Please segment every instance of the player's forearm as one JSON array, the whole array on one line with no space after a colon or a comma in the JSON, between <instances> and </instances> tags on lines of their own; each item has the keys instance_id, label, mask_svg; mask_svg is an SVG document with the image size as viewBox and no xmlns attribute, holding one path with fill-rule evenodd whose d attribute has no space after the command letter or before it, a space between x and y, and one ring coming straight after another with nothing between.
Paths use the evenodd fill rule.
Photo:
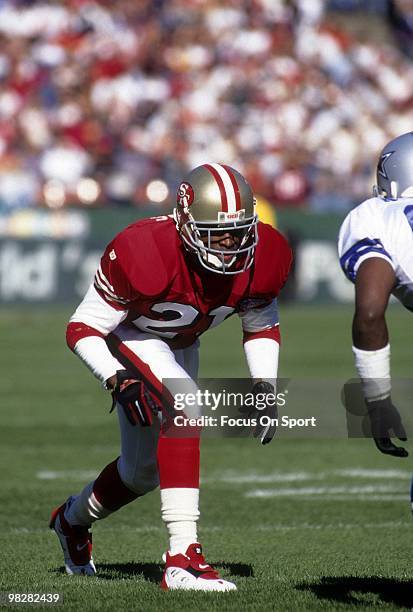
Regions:
<instances>
[{"instance_id":1,"label":"player's forearm","mask_svg":"<svg viewBox=\"0 0 413 612\"><path fill-rule=\"evenodd\" d=\"M117 370L124 368L112 355L105 341L106 336L122 322L127 314L125 310L116 309L105 301L98 293L92 284L85 297L71 318L67 328L66 339L69 347L83 362L100 381L104 382L115 374Z\"/></svg>"},{"instance_id":2,"label":"player's forearm","mask_svg":"<svg viewBox=\"0 0 413 612\"><path fill-rule=\"evenodd\" d=\"M363 350L379 350L387 345L389 340L385 316L389 299L396 282L393 268L388 261L373 257L362 262L358 270L355 282L355 311L352 330L354 346Z\"/></svg>"},{"instance_id":3,"label":"player's forearm","mask_svg":"<svg viewBox=\"0 0 413 612\"><path fill-rule=\"evenodd\" d=\"M265 380L274 384L274 380L277 377L280 341L279 322L277 301L275 297L268 303L262 306L248 309L244 312L240 313L243 329L243 341L246 358L251 377L255 381Z\"/></svg>"},{"instance_id":4,"label":"player's forearm","mask_svg":"<svg viewBox=\"0 0 413 612\"><path fill-rule=\"evenodd\" d=\"M390 367L390 348L388 331L384 314L365 311L356 311L353 321L353 352L356 370L362 382L364 397L370 402L389 397L391 390Z\"/></svg>"},{"instance_id":5,"label":"player's forearm","mask_svg":"<svg viewBox=\"0 0 413 612\"><path fill-rule=\"evenodd\" d=\"M390 347L387 327L384 315L370 316L356 311L353 322L353 352L356 370L362 382L364 395L367 401L374 401L388 397L391 391L390 366Z\"/></svg>"},{"instance_id":6,"label":"player's forearm","mask_svg":"<svg viewBox=\"0 0 413 612\"><path fill-rule=\"evenodd\" d=\"M77 355L93 374L97 378L103 383L113 376L117 370L124 368L112 355L102 334L90 327L80 323L73 322L68 325L66 337L69 348Z\"/></svg>"},{"instance_id":7,"label":"player's forearm","mask_svg":"<svg viewBox=\"0 0 413 612\"><path fill-rule=\"evenodd\" d=\"M388 331L384 313L377 313L364 310L360 311L356 310L353 320L352 333L353 341L353 345L359 349L372 351L379 350L387 345L389 341Z\"/></svg>"}]
</instances>

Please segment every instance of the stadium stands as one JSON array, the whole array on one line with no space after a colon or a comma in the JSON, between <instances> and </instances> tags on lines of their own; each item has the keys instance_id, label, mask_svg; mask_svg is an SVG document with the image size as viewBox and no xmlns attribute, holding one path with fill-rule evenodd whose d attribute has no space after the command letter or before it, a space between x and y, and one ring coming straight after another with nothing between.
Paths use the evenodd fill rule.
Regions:
<instances>
[{"instance_id":1,"label":"stadium stands","mask_svg":"<svg viewBox=\"0 0 413 612\"><path fill-rule=\"evenodd\" d=\"M224 4L218 0L172 0L110 1L69 0L63 3L11 0L0 2L0 211L40 205L58 208L67 205L137 207L148 200L161 208L184 171L203 161L213 159L233 164L243 172L261 195L278 206L305 206L315 211L344 211L363 198L373 180L371 162L384 142L413 127L413 65L396 45L375 43L366 36L359 40L333 20L321 0L229 0ZM332 2L337 8L372 8L365 2Z\"/></svg>"}]
</instances>

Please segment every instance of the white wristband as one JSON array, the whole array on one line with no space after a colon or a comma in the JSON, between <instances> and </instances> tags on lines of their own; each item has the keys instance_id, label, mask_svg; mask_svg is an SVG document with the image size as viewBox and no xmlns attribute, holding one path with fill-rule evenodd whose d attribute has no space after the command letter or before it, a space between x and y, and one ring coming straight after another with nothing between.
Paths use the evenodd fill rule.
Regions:
<instances>
[{"instance_id":1,"label":"white wristband","mask_svg":"<svg viewBox=\"0 0 413 612\"><path fill-rule=\"evenodd\" d=\"M387 345L381 349L371 351L367 350L363 350L353 346L352 348L355 359L355 364L357 372L362 382L364 396L367 401L373 401L386 398L390 395L391 391L390 364L390 344Z\"/></svg>"},{"instance_id":2,"label":"white wristband","mask_svg":"<svg viewBox=\"0 0 413 612\"><path fill-rule=\"evenodd\" d=\"M250 374L252 379L260 379L265 380L274 385L277 377L279 354L279 344L275 340L268 338L256 338L244 342L244 349Z\"/></svg>"}]
</instances>

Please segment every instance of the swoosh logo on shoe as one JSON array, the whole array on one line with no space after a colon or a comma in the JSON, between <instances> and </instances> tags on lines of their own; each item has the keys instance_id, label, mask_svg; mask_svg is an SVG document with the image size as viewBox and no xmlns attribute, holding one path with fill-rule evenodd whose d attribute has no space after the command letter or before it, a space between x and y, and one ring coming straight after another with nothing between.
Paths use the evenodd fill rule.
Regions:
<instances>
[{"instance_id":1,"label":"swoosh logo on shoe","mask_svg":"<svg viewBox=\"0 0 413 612\"><path fill-rule=\"evenodd\" d=\"M86 543L85 544L80 546L79 543L76 547L77 551L79 551L79 552L86 548L88 546L88 542Z\"/></svg>"},{"instance_id":2,"label":"swoosh logo on shoe","mask_svg":"<svg viewBox=\"0 0 413 612\"><path fill-rule=\"evenodd\" d=\"M199 564L198 566L201 570L209 568L209 565L205 565Z\"/></svg>"}]
</instances>

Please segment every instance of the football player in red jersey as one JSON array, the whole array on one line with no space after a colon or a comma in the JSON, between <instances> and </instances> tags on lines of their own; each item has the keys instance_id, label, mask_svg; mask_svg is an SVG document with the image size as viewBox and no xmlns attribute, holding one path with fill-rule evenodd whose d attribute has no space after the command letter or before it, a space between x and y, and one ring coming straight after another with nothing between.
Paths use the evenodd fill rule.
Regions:
<instances>
[{"instance_id":1,"label":"football player in red jersey","mask_svg":"<svg viewBox=\"0 0 413 612\"><path fill-rule=\"evenodd\" d=\"M103 518L160 485L161 513L170 537L162 586L166 589L189 589L215 591L234 590L235 585L220 578L216 570L206 563L197 536L199 489L199 436L181 437L166 436L159 419L154 416L159 402L165 401L165 387L170 379L182 379L196 390L199 336L235 313L241 317L244 339L244 349L255 392L273 390L269 382L277 377L280 336L276 298L287 278L291 262L291 251L284 237L269 225L258 222L252 190L241 174L228 166L213 163L200 166L190 172L178 189L176 207L173 215L141 220L124 229L106 248L93 282L67 327L67 344L112 394L117 408L121 434L121 454L76 496L72 496L52 513L50 525L57 533L64 552L66 569L69 574L95 574L90 527L93 522ZM257 432L263 444L271 440L274 431L263 428Z\"/></svg>"}]
</instances>

